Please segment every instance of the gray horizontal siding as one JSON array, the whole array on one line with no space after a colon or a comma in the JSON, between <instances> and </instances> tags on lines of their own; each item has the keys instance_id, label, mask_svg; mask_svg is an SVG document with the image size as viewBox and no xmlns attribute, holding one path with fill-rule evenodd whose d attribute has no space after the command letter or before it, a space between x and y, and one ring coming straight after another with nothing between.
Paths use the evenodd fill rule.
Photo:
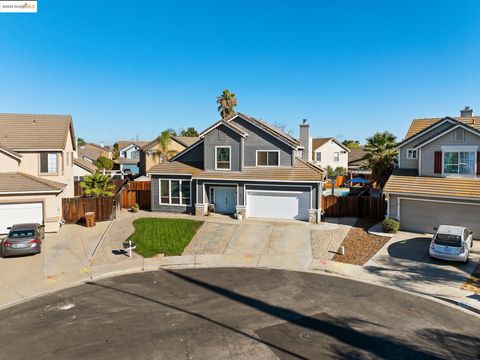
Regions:
<instances>
[{"instance_id":1,"label":"gray horizontal siding","mask_svg":"<svg viewBox=\"0 0 480 360\"><path fill-rule=\"evenodd\" d=\"M195 163L203 162L204 150L204 143L201 143L182 155L176 159L177 161L186 162L197 162Z\"/></svg>"},{"instance_id":2,"label":"gray horizontal siding","mask_svg":"<svg viewBox=\"0 0 480 360\"><path fill-rule=\"evenodd\" d=\"M240 163L241 155L240 156L241 151L240 140L241 136L237 133L223 125L220 126L206 134L204 140L204 166L205 170L215 170L216 153L215 148L217 146L231 146L230 159L231 167L230 171L240 171L241 169ZM229 170L220 170L224 172Z\"/></svg>"},{"instance_id":3,"label":"gray horizontal siding","mask_svg":"<svg viewBox=\"0 0 480 360\"><path fill-rule=\"evenodd\" d=\"M465 142L455 142L455 130L448 133L434 141L424 146L421 150L421 175L426 176L441 176L441 174L434 174L434 155L435 151L442 151L442 146L480 146L480 138L479 136L468 131L465 131Z\"/></svg>"},{"instance_id":4,"label":"gray horizontal siding","mask_svg":"<svg viewBox=\"0 0 480 360\"><path fill-rule=\"evenodd\" d=\"M194 213L194 207L196 196L196 189L194 185L195 181L192 182L191 193L192 205L176 205L160 204L159 189L159 183L160 179L188 180L191 178L187 176L172 176L156 175L152 175L151 184L151 210L154 211L170 212L179 213Z\"/></svg>"},{"instance_id":5,"label":"gray horizontal siding","mask_svg":"<svg viewBox=\"0 0 480 360\"><path fill-rule=\"evenodd\" d=\"M265 131L239 117L232 120L232 122L236 126L240 128L249 135L245 138L244 153L244 166L256 166L256 150L280 150L280 166L291 167L292 163L293 150L292 148Z\"/></svg>"}]
</instances>

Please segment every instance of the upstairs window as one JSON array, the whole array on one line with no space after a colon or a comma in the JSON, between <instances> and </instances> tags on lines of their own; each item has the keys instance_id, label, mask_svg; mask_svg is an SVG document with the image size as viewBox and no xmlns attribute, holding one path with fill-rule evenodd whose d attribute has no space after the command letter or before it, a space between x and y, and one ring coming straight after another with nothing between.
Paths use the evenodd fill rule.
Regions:
<instances>
[{"instance_id":1,"label":"upstairs window","mask_svg":"<svg viewBox=\"0 0 480 360\"><path fill-rule=\"evenodd\" d=\"M216 156L215 169L218 170L230 170L231 168L230 157L231 147L229 146L217 146L216 149Z\"/></svg>"},{"instance_id":2,"label":"upstairs window","mask_svg":"<svg viewBox=\"0 0 480 360\"><path fill-rule=\"evenodd\" d=\"M317 162L321 162L321 152L316 152L315 155L315 159Z\"/></svg>"},{"instance_id":3,"label":"upstairs window","mask_svg":"<svg viewBox=\"0 0 480 360\"><path fill-rule=\"evenodd\" d=\"M279 151L257 151L257 166L279 166Z\"/></svg>"},{"instance_id":4,"label":"upstairs window","mask_svg":"<svg viewBox=\"0 0 480 360\"><path fill-rule=\"evenodd\" d=\"M58 154L56 153L41 153L40 156L40 173L45 174L57 174L58 172Z\"/></svg>"},{"instance_id":5,"label":"upstairs window","mask_svg":"<svg viewBox=\"0 0 480 360\"><path fill-rule=\"evenodd\" d=\"M409 149L407 151L407 159L417 159L417 150Z\"/></svg>"},{"instance_id":6,"label":"upstairs window","mask_svg":"<svg viewBox=\"0 0 480 360\"><path fill-rule=\"evenodd\" d=\"M333 155L333 160L334 162L338 162L339 160L339 152L334 152Z\"/></svg>"},{"instance_id":7,"label":"upstairs window","mask_svg":"<svg viewBox=\"0 0 480 360\"><path fill-rule=\"evenodd\" d=\"M471 175L474 174L475 168L475 152L444 152L444 174L467 174Z\"/></svg>"}]
</instances>

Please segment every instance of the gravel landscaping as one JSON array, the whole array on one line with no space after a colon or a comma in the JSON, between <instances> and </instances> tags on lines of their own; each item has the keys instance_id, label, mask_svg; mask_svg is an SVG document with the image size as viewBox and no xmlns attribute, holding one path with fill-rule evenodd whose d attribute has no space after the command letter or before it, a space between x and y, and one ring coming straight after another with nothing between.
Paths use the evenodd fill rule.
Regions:
<instances>
[{"instance_id":1,"label":"gravel landscaping","mask_svg":"<svg viewBox=\"0 0 480 360\"><path fill-rule=\"evenodd\" d=\"M378 221L367 219L358 219L354 226L350 230L341 245L345 247L345 255L334 254L333 259L334 261L358 265L363 265L383 247L390 239L389 237L375 235L368 233L368 229L375 225Z\"/></svg>"},{"instance_id":2,"label":"gravel landscaping","mask_svg":"<svg viewBox=\"0 0 480 360\"><path fill-rule=\"evenodd\" d=\"M316 225L312 225L311 230L311 244L313 257L317 259L332 260L339 246L341 245L352 226L358 220L355 218L327 218L323 223Z\"/></svg>"}]
</instances>

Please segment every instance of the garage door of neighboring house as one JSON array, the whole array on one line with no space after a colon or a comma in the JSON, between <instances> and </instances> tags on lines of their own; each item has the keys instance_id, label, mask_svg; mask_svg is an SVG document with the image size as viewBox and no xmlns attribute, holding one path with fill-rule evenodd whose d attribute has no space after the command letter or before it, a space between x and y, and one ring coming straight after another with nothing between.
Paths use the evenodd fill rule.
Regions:
<instances>
[{"instance_id":1,"label":"garage door of neighboring house","mask_svg":"<svg viewBox=\"0 0 480 360\"><path fill-rule=\"evenodd\" d=\"M278 219L308 220L310 204L310 194L306 191L269 191L249 190L247 193L247 216L252 217Z\"/></svg>"},{"instance_id":2,"label":"garage door of neighboring house","mask_svg":"<svg viewBox=\"0 0 480 360\"><path fill-rule=\"evenodd\" d=\"M400 199L400 222L402 230L417 232L434 233L433 227L437 227L442 224L447 225L463 226L468 228L475 233L474 238L480 238L480 205L469 205L450 203L427 201L422 201L406 199Z\"/></svg>"},{"instance_id":3,"label":"garage door of neighboring house","mask_svg":"<svg viewBox=\"0 0 480 360\"><path fill-rule=\"evenodd\" d=\"M43 203L16 203L14 204L0 204L0 234L4 234L8 233L7 227L9 227L15 224L28 223L36 223L43 224Z\"/></svg>"}]
</instances>

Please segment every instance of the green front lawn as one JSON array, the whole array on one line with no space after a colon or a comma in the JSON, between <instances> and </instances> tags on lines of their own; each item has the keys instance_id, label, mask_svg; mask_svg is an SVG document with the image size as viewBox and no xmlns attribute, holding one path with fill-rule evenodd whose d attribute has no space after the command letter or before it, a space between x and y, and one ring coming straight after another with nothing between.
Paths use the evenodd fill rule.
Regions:
<instances>
[{"instance_id":1,"label":"green front lawn","mask_svg":"<svg viewBox=\"0 0 480 360\"><path fill-rule=\"evenodd\" d=\"M141 218L134 221L135 232L127 239L136 242L136 247L135 251L139 254L145 257L152 257L160 253L162 253L168 256L181 255L184 249L190 242L197 231L202 226L203 222L183 219L155 218Z\"/></svg>"}]
</instances>

